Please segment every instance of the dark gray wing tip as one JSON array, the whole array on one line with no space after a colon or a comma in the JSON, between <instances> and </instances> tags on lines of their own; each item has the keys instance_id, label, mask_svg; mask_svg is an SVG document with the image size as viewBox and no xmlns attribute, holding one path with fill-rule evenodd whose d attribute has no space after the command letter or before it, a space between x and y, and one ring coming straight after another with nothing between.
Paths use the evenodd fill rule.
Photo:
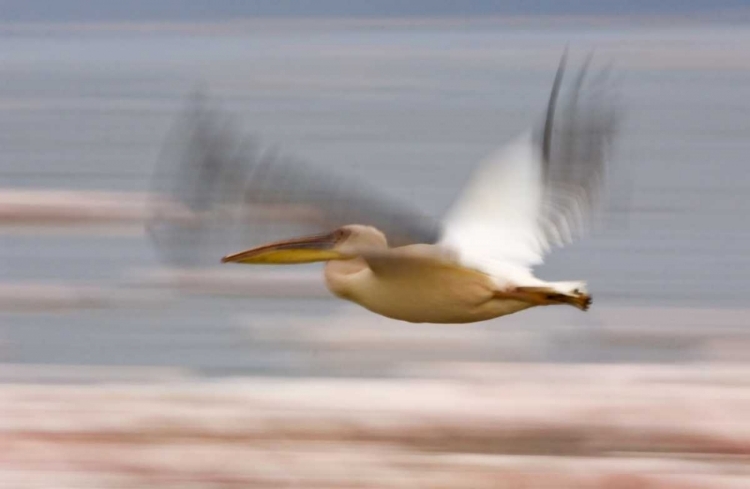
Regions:
<instances>
[{"instance_id":1,"label":"dark gray wing tip","mask_svg":"<svg viewBox=\"0 0 750 489\"><path fill-rule=\"evenodd\" d=\"M552 241L569 241L576 235L581 234L603 207L605 183L611 144L615 134L618 111L610 89L609 69L588 77L593 54L589 54L574 78L567 85L567 90L562 90L561 72L565 59L564 55L556 76L548 106L541 145L545 199L543 221L553 237Z\"/></svg>"},{"instance_id":2,"label":"dark gray wing tip","mask_svg":"<svg viewBox=\"0 0 750 489\"><path fill-rule=\"evenodd\" d=\"M568 55L568 47L566 46L558 65L547 107L543 132L542 149L543 160L548 163L551 153L551 142L554 123L554 116L557 100L559 95Z\"/></svg>"},{"instance_id":3,"label":"dark gray wing tip","mask_svg":"<svg viewBox=\"0 0 750 489\"><path fill-rule=\"evenodd\" d=\"M392 244L435 243L440 237L439 222L421 210L373 187L355 175L347 175L345 171L329 171L324 167L288 156L273 146L264 146L254 137L244 134L235 115L224 112L205 90L199 89L188 96L186 105L169 133L157 162L152 183L152 202L146 230L161 257L168 262L182 264L205 262L203 256L211 256L211 263L215 262L214 250L220 246L219 254L235 247L234 241L249 243L265 241L264 236L286 226L327 226L336 227L348 224L367 224L375 226L385 233ZM268 216L280 215L272 220L248 216L245 211L252 208L273 210ZM190 215L187 220L175 219L171 210L174 206ZM289 207L314 211L310 214L289 211Z\"/></svg>"}]
</instances>

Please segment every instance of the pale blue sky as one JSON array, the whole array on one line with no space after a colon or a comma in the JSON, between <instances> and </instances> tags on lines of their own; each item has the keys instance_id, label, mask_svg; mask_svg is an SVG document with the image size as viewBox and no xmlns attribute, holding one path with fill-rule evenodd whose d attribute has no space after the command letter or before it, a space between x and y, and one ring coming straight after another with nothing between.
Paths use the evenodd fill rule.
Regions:
<instances>
[{"instance_id":1,"label":"pale blue sky","mask_svg":"<svg viewBox=\"0 0 750 489\"><path fill-rule=\"evenodd\" d=\"M377 0L144 0L110 1L104 0L0 0L0 22L149 20L154 21L187 20L192 21L264 16L307 17L333 16L356 17L512 15L542 14L547 15L572 14L623 15L717 14L750 9L750 0L541 0Z\"/></svg>"}]
</instances>

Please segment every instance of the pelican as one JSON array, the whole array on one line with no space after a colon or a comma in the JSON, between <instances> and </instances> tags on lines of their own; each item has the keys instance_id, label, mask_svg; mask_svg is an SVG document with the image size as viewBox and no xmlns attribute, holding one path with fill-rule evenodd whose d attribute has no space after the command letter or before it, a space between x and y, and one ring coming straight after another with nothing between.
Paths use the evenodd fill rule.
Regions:
<instances>
[{"instance_id":1,"label":"pelican","mask_svg":"<svg viewBox=\"0 0 750 489\"><path fill-rule=\"evenodd\" d=\"M553 81L543 121L479 163L465 188L441 221L373 193L360 184L323 177L310 167L272 152L258 153L255 143L240 143L228 151L227 124L207 124L208 116L194 125L191 151L193 170L211 191L221 194L223 209L234 194L242 207L311 210L305 223L315 222L322 232L289 239L277 240L224 256L220 262L253 265L282 265L324 262L325 284L333 294L383 316L413 323L469 323L492 319L537 306L569 305L586 312L592 301L584 281L547 282L534 276L531 268L540 264L553 245L561 246L571 242L585 230L596 211L615 128L615 111L602 77L587 75L590 58L585 62L567 91L561 91L567 55L563 55ZM192 203L189 207L203 211L220 208ZM242 223L236 206L231 208L235 221Z\"/></svg>"}]
</instances>

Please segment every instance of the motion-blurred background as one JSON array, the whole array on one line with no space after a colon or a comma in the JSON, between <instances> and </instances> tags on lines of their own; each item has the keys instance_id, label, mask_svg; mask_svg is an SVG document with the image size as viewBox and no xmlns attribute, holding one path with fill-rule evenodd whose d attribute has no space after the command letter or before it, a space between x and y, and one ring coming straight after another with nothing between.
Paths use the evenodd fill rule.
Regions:
<instances>
[{"instance_id":1,"label":"motion-blurred background","mask_svg":"<svg viewBox=\"0 0 750 489\"><path fill-rule=\"evenodd\" d=\"M435 2L160 0L123 2L0 0L0 487L99 487L691 487L748 487L750 446L750 328L748 323L750 148L750 7L744 1L689 2L501 1ZM578 59L593 51L596 61L612 65L624 114L611 174L617 193L606 226L585 240L553 253L538 274L545 279L587 279L595 300L588 314L562 308L538 309L488 322L464 326L411 325L385 319L329 296L317 267L275 269L219 266L219 257L236 249L217 249L215 267L166 268L143 229L155 186L153 176L172 127L191 93L202 88L248 132L325 168L349 171L439 216L450 204L477 160L539 120L559 58L566 45Z\"/></svg>"}]
</instances>

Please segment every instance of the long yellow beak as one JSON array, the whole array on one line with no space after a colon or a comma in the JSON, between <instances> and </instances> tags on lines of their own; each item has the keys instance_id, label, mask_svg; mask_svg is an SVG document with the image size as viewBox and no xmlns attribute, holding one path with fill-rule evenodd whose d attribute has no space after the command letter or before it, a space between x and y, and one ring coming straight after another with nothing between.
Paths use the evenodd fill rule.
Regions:
<instances>
[{"instance_id":1,"label":"long yellow beak","mask_svg":"<svg viewBox=\"0 0 750 489\"><path fill-rule=\"evenodd\" d=\"M275 242L223 257L221 263L266 264L298 264L332 260L345 258L345 256L333 249L341 237L335 232L327 234L310 236Z\"/></svg>"}]
</instances>

